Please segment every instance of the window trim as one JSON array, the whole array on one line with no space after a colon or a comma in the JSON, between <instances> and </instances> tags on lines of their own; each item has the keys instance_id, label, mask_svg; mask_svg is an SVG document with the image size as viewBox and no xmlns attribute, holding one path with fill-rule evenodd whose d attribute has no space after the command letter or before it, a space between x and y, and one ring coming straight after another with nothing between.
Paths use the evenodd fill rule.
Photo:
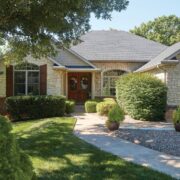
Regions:
<instances>
[{"instance_id":1,"label":"window trim","mask_svg":"<svg viewBox=\"0 0 180 180\"><path fill-rule=\"evenodd\" d=\"M14 66L13 67L13 96L18 96L16 95L15 94L15 72L25 72L25 94L23 95L27 96L28 94L28 73L31 72L38 72L39 73L38 77L39 81L38 86L39 91L38 96L40 93L40 69L38 70L16 70Z\"/></svg>"}]
</instances>

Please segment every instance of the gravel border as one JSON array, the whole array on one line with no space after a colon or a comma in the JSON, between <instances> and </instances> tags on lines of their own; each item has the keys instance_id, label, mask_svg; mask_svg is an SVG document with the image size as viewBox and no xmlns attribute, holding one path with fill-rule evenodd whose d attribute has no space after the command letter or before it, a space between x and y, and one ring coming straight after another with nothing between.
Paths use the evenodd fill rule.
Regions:
<instances>
[{"instance_id":1,"label":"gravel border","mask_svg":"<svg viewBox=\"0 0 180 180\"><path fill-rule=\"evenodd\" d=\"M172 155L176 156L180 156L180 133L173 130L160 130L162 131L152 130L134 129L118 129L120 130L116 131L115 135L120 138L134 143L137 144L162 152Z\"/></svg>"}]
</instances>

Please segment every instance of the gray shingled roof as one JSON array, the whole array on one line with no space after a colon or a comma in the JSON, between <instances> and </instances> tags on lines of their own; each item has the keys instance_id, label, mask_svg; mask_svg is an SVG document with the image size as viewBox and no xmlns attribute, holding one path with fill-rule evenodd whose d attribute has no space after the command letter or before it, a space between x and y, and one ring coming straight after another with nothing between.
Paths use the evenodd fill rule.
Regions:
<instances>
[{"instance_id":1,"label":"gray shingled roof","mask_svg":"<svg viewBox=\"0 0 180 180\"><path fill-rule=\"evenodd\" d=\"M147 62L158 55L160 53L165 49L168 47L166 46L161 44L141 37L124 31L111 30L107 31L101 30L103 31L91 31L81 37L82 42L79 44L70 48L72 50L84 58L91 61L103 61L110 60L127 61L131 62L136 61L143 62Z\"/></svg>"},{"instance_id":2,"label":"gray shingled roof","mask_svg":"<svg viewBox=\"0 0 180 180\"><path fill-rule=\"evenodd\" d=\"M175 60L171 60L176 53L177 55L178 51L180 54L180 42L177 43L171 46L166 49L161 53L149 62L137 70L136 72L140 72L148 70L153 68L160 64L165 63L175 63L179 61Z\"/></svg>"}]
</instances>

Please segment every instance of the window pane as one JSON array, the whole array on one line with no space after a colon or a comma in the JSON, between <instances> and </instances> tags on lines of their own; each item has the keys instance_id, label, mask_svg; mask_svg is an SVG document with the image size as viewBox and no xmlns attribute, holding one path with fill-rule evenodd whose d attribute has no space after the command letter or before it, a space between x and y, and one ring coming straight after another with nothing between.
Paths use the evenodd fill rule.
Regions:
<instances>
[{"instance_id":1,"label":"window pane","mask_svg":"<svg viewBox=\"0 0 180 180\"><path fill-rule=\"evenodd\" d=\"M25 95L25 84L15 84L15 95Z\"/></svg>"},{"instance_id":2,"label":"window pane","mask_svg":"<svg viewBox=\"0 0 180 180\"><path fill-rule=\"evenodd\" d=\"M40 83L39 82L39 72L28 72L28 84Z\"/></svg>"},{"instance_id":3,"label":"window pane","mask_svg":"<svg viewBox=\"0 0 180 180\"><path fill-rule=\"evenodd\" d=\"M115 96L116 95L116 91L115 88L110 88L110 94L111 96Z\"/></svg>"},{"instance_id":4,"label":"window pane","mask_svg":"<svg viewBox=\"0 0 180 180\"><path fill-rule=\"evenodd\" d=\"M110 80L110 85L111 87L115 87L117 79L119 78L117 77L111 77Z\"/></svg>"},{"instance_id":5,"label":"window pane","mask_svg":"<svg viewBox=\"0 0 180 180\"><path fill-rule=\"evenodd\" d=\"M38 95L39 93L39 84L28 84L28 95Z\"/></svg>"},{"instance_id":6,"label":"window pane","mask_svg":"<svg viewBox=\"0 0 180 180\"><path fill-rule=\"evenodd\" d=\"M15 68L17 70L39 70L39 66L36 65L31 63L23 62L23 63L16 65Z\"/></svg>"},{"instance_id":7,"label":"window pane","mask_svg":"<svg viewBox=\"0 0 180 180\"><path fill-rule=\"evenodd\" d=\"M110 95L109 86L109 79L106 77L104 77L103 80L103 95L105 96L109 96Z\"/></svg>"},{"instance_id":8,"label":"window pane","mask_svg":"<svg viewBox=\"0 0 180 180\"><path fill-rule=\"evenodd\" d=\"M14 73L15 77L14 76L15 83L14 81L15 85L17 83L21 83L25 84L25 72L16 72Z\"/></svg>"}]
</instances>

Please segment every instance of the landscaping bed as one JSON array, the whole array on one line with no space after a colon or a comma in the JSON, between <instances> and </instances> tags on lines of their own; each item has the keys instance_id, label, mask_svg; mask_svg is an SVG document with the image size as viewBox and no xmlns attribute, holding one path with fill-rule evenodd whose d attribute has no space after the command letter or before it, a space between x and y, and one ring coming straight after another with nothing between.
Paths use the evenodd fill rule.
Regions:
<instances>
[{"instance_id":1,"label":"landscaping bed","mask_svg":"<svg viewBox=\"0 0 180 180\"><path fill-rule=\"evenodd\" d=\"M116 132L116 136L117 136L122 139L144 146L148 148L169 154L176 156L180 156L180 133L173 130L152 130L134 129L120 129L120 130Z\"/></svg>"}]
</instances>

